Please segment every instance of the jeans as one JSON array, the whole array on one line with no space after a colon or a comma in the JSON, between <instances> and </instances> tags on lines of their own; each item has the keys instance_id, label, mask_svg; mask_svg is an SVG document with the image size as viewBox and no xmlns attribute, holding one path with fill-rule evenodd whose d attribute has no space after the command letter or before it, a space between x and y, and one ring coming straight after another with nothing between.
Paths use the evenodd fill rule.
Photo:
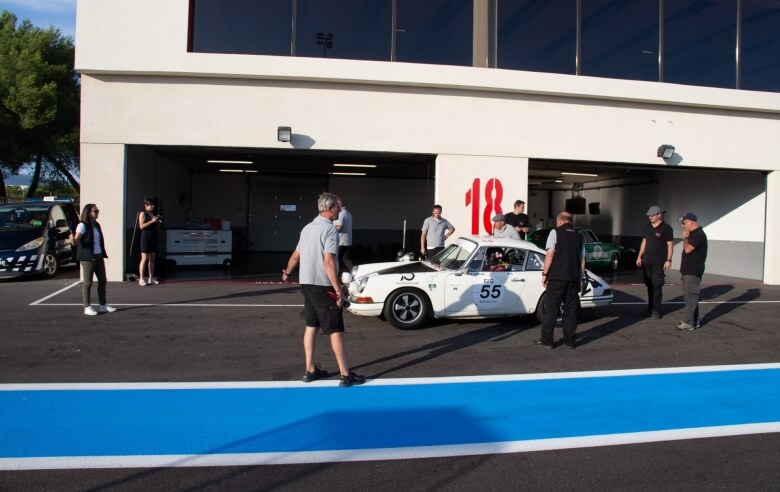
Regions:
<instances>
[{"instance_id":1,"label":"jeans","mask_svg":"<svg viewBox=\"0 0 780 492\"><path fill-rule=\"evenodd\" d=\"M693 275L682 275L683 294L685 303L684 317L683 321L694 326L698 325L699 319L699 314L698 303L700 294L701 278Z\"/></svg>"},{"instance_id":2,"label":"jeans","mask_svg":"<svg viewBox=\"0 0 780 492\"><path fill-rule=\"evenodd\" d=\"M100 257L95 257L93 261L80 261L83 279L82 290L82 297L84 306L87 307L91 305L90 299L91 289L93 281L93 275L97 277L98 283L97 289L99 302L100 305L106 305L106 284L107 282L104 258Z\"/></svg>"}]
</instances>

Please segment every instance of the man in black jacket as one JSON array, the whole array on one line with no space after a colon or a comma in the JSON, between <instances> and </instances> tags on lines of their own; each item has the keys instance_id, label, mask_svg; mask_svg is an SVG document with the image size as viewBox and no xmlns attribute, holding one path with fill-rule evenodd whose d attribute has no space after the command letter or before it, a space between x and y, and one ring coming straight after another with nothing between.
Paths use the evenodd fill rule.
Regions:
<instances>
[{"instance_id":1,"label":"man in black jacket","mask_svg":"<svg viewBox=\"0 0 780 492\"><path fill-rule=\"evenodd\" d=\"M571 224L572 216L569 212L561 212L556 219L556 228L550 232L546 245L546 255L542 278L546 291L544 300L545 316L541 332L541 337L535 344L547 348L554 348L554 328L559 309L563 302L563 342L566 347L571 349L575 348L575 337L579 304L578 296L585 268L584 242Z\"/></svg>"}]
</instances>

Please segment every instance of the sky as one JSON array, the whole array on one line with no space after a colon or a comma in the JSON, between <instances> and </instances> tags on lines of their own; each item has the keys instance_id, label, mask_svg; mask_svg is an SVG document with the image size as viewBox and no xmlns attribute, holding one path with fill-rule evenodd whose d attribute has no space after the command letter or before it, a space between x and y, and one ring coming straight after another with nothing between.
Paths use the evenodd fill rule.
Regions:
<instances>
[{"instance_id":1,"label":"sky","mask_svg":"<svg viewBox=\"0 0 780 492\"><path fill-rule=\"evenodd\" d=\"M0 11L7 10L16 15L18 22L28 19L34 26L42 28L53 26L59 29L63 35L75 38L76 6L76 0L0 0Z\"/></svg>"}]
</instances>

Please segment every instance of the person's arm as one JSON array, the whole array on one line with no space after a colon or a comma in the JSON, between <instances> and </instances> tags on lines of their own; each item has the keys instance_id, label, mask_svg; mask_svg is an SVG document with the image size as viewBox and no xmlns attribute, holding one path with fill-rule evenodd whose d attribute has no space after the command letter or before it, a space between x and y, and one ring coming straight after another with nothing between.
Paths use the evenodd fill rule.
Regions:
<instances>
[{"instance_id":1,"label":"person's arm","mask_svg":"<svg viewBox=\"0 0 780 492\"><path fill-rule=\"evenodd\" d=\"M448 228L447 226L447 231L445 231L444 238L445 240L454 233L455 229L452 225L451 223L447 222Z\"/></svg>"},{"instance_id":2,"label":"person's arm","mask_svg":"<svg viewBox=\"0 0 780 492\"><path fill-rule=\"evenodd\" d=\"M669 269L671 268L671 264L673 251L673 241L667 241L667 255L666 260L664 263L664 269Z\"/></svg>"},{"instance_id":3,"label":"person's arm","mask_svg":"<svg viewBox=\"0 0 780 492\"><path fill-rule=\"evenodd\" d=\"M647 239L643 238L637 257L636 264L639 267L643 266L642 265L642 259L645 253L646 244L646 240Z\"/></svg>"},{"instance_id":4,"label":"person's arm","mask_svg":"<svg viewBox=\"0 0 780 492\"><path fill-rule=\"evenodd\" d=\"M426 232L423 228L421 235L420 243L421 247L420 252L424 255L426 251Z\"/></svg>"},{"instance_id":5,"label":"person's arm","mask_svg":"<svg viewBox=\"0 0 780 492\"><path fill-rule=\"evenodd\" d=\"M71 244L72 246L76 246L79 239L82 235L82 234L79 229L80 229L81 224L77 224L77 226L75 232L71 232Z\"/></svg>"},{"instance_id":6,"label":"person's arm","mask_svg":"<svg viewBox=\"0 0 780 492\"><path fill-rule=\"evenodd\" d=\"M151 219L147 219L145 212L139 212L139 229L145 229L152 226L158 222L158 220L156 216Z\"/></svg>"},{"instance_id":7,"label":"person's arm","mask_svg":"<svg viewBox=\"0 0 780 492\"><path fill-rule=\"evenodd\" d=\"M683 250L685 254L689 254L693 252L699 245L691 243L690 239L690 235L687 230L683 232Z\"/></svg>"},{"instance_id":8,"label":"person's arm","mask_svg":"<svg viewBox=\"0 0 780 492\"><path fill-rule=\"evenodd\" d=\"M282 269L282 281L286 283L287 279L297 266L299 261L300 256L300 252L296 249L292 254L288 261L287 265L283 271Z\"/></svg>"},{"instance_id":9,"label":"person's arm","mask_svg":"<svg viewBox=\"0 0 780 492\"><path fill-rule=\"evenodd\" d=\"M324 252L323 257L326 274L337 296L336 305L341 306L342 304L342 290L338 281L337 264L336 255L328 252Z\"/></svg>"},{"instance_id":10,"label":"person's arm","mask_svg":"<svg viewBox=\"0 0 780 492\"><path fill-rule=\"evenodd\" d=\"M550 269L553 259L554 253L555 253L554 249L548 249L546 253L542 276L542 285L546 288L548 281L548 273Z\"/></svg>"}]
</instances>

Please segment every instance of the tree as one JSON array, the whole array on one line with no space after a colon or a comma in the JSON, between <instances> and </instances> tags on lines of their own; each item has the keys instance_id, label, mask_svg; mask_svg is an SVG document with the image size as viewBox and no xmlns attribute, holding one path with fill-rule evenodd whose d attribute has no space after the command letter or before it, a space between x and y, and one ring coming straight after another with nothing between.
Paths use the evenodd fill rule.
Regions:
<instances>
[{"instance_id":1,"label":"tree","mask_svg":"<svg viewBox=\"0 0 780 492\"><path fill-rule=\"evenodd\" d=\"M80 90L79 78L74 69L75 50L72 38L63 36L58 29L51 27L44 29L36 28L27 19L18 25L16 16L5 9L0 16L0 171L15 174L26 164L36 165L29 195L33 195L42 177L60 176L78 191L80 186L74 175L79 169L79 124ZM0 196L5 196L5 183L0 172Z\"/></svg>"}]
</instances>

